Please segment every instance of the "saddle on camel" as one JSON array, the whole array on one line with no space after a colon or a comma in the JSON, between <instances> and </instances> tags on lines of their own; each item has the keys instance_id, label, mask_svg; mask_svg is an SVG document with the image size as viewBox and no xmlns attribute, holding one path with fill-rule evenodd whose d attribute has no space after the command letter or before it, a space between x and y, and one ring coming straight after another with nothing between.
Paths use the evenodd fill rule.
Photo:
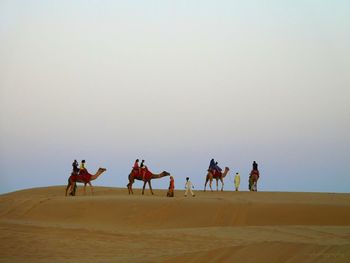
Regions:
<instances>
[{"instance_id":1,"label":"saddle on camel","mask_svg":"<svg viewBox=\"0 0 350 263\"><path fill-rule=\"evenodd\" d=\"M223 174L222 172L217 169L213 168L212 170L211 168L207 170L209 171L207 172L211 172L213 175L213 179L221 178Z\"/></svg>"},{"instance_id":2,"label":"saddle on camel","mask_svg":"<svg viewBox=\"0 0 350 263\"><path fill-rule=\"evenodd\" d=\"M148 181L152 178L152 172L149 171L146 165L142 168L133 168L132 171L133 178L137 180Z\"/></svg>"},{"instance_id":3,"label":"saddle on camel","mask_svg":"<svg viewBox=\"0 0 350 263\"><path fill-rule=\"evenodd\" d=\"M91 181L92 174L91 174L86 170L88 169L84 169L82 170L81 170L77 173L72 172L71 176L71 180L74 182L78 182L87 183L90 181Z\"/></svg>"}]
</instances>

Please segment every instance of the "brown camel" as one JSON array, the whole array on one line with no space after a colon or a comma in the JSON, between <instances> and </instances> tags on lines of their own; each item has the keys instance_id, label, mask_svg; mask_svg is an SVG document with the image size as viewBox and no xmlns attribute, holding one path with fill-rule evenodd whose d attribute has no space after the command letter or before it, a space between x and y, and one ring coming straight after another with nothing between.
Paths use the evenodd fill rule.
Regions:
<instances>
[{"instance_id":1,"label":"brown camel","mask_svg":"<svg viewBox=\"0 0 350 263\"><path fill-rule=\"evenodd\" d=\"M222 184L221 192L222 191L223 191L224 184L223 180L228 173L230 169L228 168L230 167L225 167L224 172L222 173L215 172L217 173L214 175L211 170L208 170L207 177L206 175L206 180L204 188L204 191L206 191L206 186L209 180L209 185L212 192L212 183L213 179L216 179L217 192L218 190L218 180L220 180Z\"/></svg>"},{"instance_id":2,"label":"brown camel","mask_svg":"<svg viewBox=\"0 0 350 263\"><path fill-rule=\"evenodd\" d=\"M93 187L91 183L91 181L92 181L98 178L102 173L106 171L106 169L104 168L99 168L95 175L92 175L88 173L87 172L81 175L77 175L72 173L68 180L68 184L66 188L66 192L65 195L67 196L68 189L71 195L75 195L76 188L76 184L77 182L82 183L84 183L84 196L86 193L86 185L89 184L91 191L92 195L93 193Z\"/></svg>"},{"instance_id":3,"label":"brown camel","mask_svg":"<svg viewBox=\"0 0 350 263\"><path fill-rule=\"evenodd\" d=\"M129 181L129 182L127 185L127 186L129 193L133 194L132 186L135 180L139 180L144 181L142 192L142 196L144 193L145 187L148 182L148 184L152 195L154 194L151 185L151 180L154 179L158 179L169 175L171 174L165 171L164 171L159 174L154 174L149 171L146 166L144 173L145 171L145 175L140 174L140 170L138 170L132 169L128 177Z\"/></svg>"}]
</instances>

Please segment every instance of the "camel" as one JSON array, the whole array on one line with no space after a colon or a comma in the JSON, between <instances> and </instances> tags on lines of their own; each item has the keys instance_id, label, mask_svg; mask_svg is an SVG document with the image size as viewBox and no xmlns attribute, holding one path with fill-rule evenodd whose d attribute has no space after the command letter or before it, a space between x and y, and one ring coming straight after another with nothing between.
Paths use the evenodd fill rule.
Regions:
<instances>
[{"instance_id":1,"label":"camel","mask_svg":"<svg viewBox=\"0 0 350 263\"><path fill-rule=\"evenodd\" d=\"M259 175L259 171L257 170L252 170L249 177L249 190L252 191L257 191L257 182L260 176Z\"/></svg>"},{"instance_id":2,"label":"camel","mask_svg":"<svg viewBox=\"0 0 350 263\"><path fill-rule=\"evenodd\" d=\"M107 170L108 169L103 168L99 168L95 175L90 175L90 174L86 172L85 174L81 175L77 175L72 173L68 180L68 185L67 185L65 194L67 197L67 193L69 189L71 195L75 195L76 188L76 184L77 182L82 183L84 183L84 196L86 193L86 185L89 184L91 190L91 194L93 194L93 187L91 183L91 181L92 181L98 178L101 174Z\"/></svg>"},{"instance_id":3,"label":"camel","mask_svg":"<svg viewBox=\"0 0 350 263\"><path fill-rule=\"evenodd\" d=\"M144 181L142 192L142 195L144 195L144 192L146 184L148 183L152 196L154 194L151 185L151 180L154 179L158 179L166 176L170 176L170 173L164 171L159 174L154 174L149 171L146 166L145 171L145 180L143 180L142 174L140 174L138 170L132 169L128 177L129 181L129 182L127 185L127 186L129 193L133 194L132 186L135 180L139 180Z\"/></svg>"},{"instance_id":4,"label":"camel","mask_svg":"<svg viewBox=\"0 0 350 263\"><path fill-rule=\"evenodd\" d=\"M216 179L217 192L218 190L218 180L220 180L222 184L221 192L222 191L223 191L224 184L223 180L228 173L230 169L228 168L230 167L225 167L224 172L222 173L216 173L216 175L213 174L211 170L208 170L208 172L206 178L204 189L205 192L206 190L206 186L209 180L209 185L212 192L212 183L213 179Z\"/></svg>"}]
</instances>

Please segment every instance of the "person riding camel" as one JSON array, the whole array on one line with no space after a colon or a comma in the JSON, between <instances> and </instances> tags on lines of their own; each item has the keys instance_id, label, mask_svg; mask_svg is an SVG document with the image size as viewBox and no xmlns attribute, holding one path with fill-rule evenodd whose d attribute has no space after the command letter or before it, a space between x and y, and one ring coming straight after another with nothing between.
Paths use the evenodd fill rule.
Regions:
<instances>
[{"instance_id":1,"label":"person riding camel","mask_svg":"<svg viewBox=\"0 0 350 263\"><path fill-rule=\"evenodd\" d=\"M257 182L260 176L260 173L258 169L258 165L255 160L254 162L253 160L252 169L252 170L249 177L249 190L252 191L257 191Z\"/></svg>"},{"instance_id":2,"label":"person riding camel","mask_svg":"<svg viewBox=\"0 0 350 263\"><path fill-rule=\"evenodd\" d=\"M252 167L253 165L253 170L259 171L258 170L258 163L257 165L256 161L253 161Z\"/></svg>"},{"instance_id":3,"label":"person riding camel","mask_svg":"<svg viewBox=\"0 0 350 263\"><path fill-rule=\"evenodd\" d=\"M256 174L259 179L260 172L259 174L258 165L256 162L257 161L253 161L251 174Z\"/></svg>"},{"instance_id":4,"label":"person riding camel","mask_svg":"<svg viewBox=\"0 0 350 263\"><path fill-rule=\"evenodd\" d=\"M211 159L210 164L208 170L209 171L211 171L215 176L217 169L217 161L216 163L214 159Z\"/></svg>"},{"instance_id":5,"label":"person riding camel","mask_svg":"<svg viewBox=\"0 0 350 263\"><path fill-rule=\"evenodd\" d=\"M215 163L214 159L211 159L210 164L208 170L210 171L215 169Z\"/></svg>"},{"instance_id":6,"label":"person riding camel","mask_svg":"<svg viewBox=\"0 0 350 263\"><path fill-rule=\"evenodd\" d=\"M134 165L133 164L133 169L138 170L139 168L139 163L138 165L139 159L136 159Z\"/></svg>"},{"instance_id":7,"label":"person riding camel","mask_svg":"<svg viewBox=\"0 0 350 263\"><path fill-rule=\"evenodd\" d=\"M82 160L80 165L79 172L80 175L86 173L87 171L87 170L85 166L85 160Z\"/></svg>"},{"instance_id":8,"label":"person riding camel","mask_svg":"<svg viewBox=\"0 0 350 263\"><path fill-rule=\"evenodd\" d=\"M219 173L223 172L222 171L222 167L221 169L218 165L218 162L215 162L215 170Z\"/></svg>"},{"instance_id":9,"label":"person riding camel","mask_svg":"<svg viewBox=\"0 0 350 263\"><path fill-rule=\"evenodd\" d=\"M146 161L142 160L140 166L140 172L142 175L142 180L145 181L146 167L144 164L144 162Z\"/></svg>"},{"instance_id":10,"label":"person riding camel","mask_svg":"<svg viewBox=\"0 0 350 263\"><path fill-rule=\"evenodd\" d=\"M78 164L77 160L73 160L75 161L72 163L73 170L72 173L77 175L79 172L79 167L78 169L79 164Z\"/></svg>"},{"instance_id":11,"label":"person riding camel","mask_svg":"<svg viewBox=\"0 0 350 263\"><path fill-rule=\"evenodd\" d=\"M136 159L133 166L134 173L138 172L136 173L140 174L139 159Z\"/></svg>"}]
</instances>

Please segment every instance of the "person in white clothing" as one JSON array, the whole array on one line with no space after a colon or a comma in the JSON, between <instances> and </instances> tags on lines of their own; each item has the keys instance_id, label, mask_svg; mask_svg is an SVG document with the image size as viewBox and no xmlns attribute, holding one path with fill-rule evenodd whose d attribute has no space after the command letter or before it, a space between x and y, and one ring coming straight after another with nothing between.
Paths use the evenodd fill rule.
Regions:
<instances>
[{"instance_id":1,"label":"person in white clothing","mask_svg":"<svg viewBox=\"0 0 350 263\"><path fill-rule=\"evenodd\" d=\"M193 198L195 196L192 190L193 187L194 189L194 187L192 183L189 179L189 177L186 178L185 188L186 190L184 196L186 197L189 190Z\"/></svg>"}]
</instances>

